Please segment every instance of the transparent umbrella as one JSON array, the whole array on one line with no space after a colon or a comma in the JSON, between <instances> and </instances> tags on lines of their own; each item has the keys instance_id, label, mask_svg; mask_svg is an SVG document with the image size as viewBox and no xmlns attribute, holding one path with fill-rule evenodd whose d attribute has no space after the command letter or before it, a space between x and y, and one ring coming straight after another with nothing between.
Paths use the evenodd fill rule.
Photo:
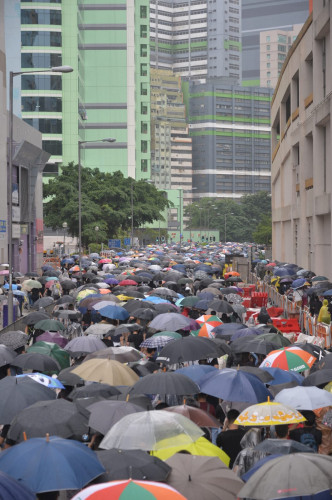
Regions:
<instances>
[{"instance_id":1,"label":"transparent umbrella","mask_svg":"<svg viewBox=\"0 0 332 500\"><path fill-rule=\"evenodd\" d=\"M194 442L203 435L203 431L195 424L187 418L181 415L174 413L157 411L153 412L146 411L124 417L111 428L100 444L100 448L105 449L117 448L124 449L140 449L148 451L172 447L180 444L185 446Z\"/></svg>"}]
</instances>

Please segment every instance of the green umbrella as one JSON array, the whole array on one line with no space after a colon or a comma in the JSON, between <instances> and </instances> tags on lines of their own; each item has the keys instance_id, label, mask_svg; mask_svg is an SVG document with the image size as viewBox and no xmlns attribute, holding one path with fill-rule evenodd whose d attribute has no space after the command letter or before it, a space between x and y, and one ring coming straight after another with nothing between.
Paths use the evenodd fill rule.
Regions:
<instances>
[{"instance_id":1,"label":"green umbrella","mask_svg":"<svg viewBox=\"0 0 332 500\"><path fill-rule=\"evenodd\" d=\"M180 305L184 307L191 307L195 306L198 301L200 300L199 297L195 296L188 296L182 299L179 305Z\"/></svg>"},{"instance_id":2,"label":"green umbrella","mask_svg":"<svg viewBox=\"0 0 332 500\"><path fill-rule=\"evenodd\" d=\"M163 332L159 332L153 335L152 337L166 336L171 337L175 339L183 338L182 337L182 335L177 332L167 331L161 331Z\"/></svg>"},{"instance_id":3,"label":"green umbrella","mask_svg":"<svg viewBox=\"0 0 332 500\"><path fill-rule=\"evenodd\" d=\"M44 319L46 320L42 320L38 321L35 325L35 330L51 331L55 331L64 330L65 328L63 324L59 321L52 319Z\"/></svg>"},{"instance_id":4,"label":"green umbrella","mask_svg":"<svg viewBox=\"0 0 332 500\"><path fill-rule=\"evenodd\" d=\"M66 368L70 366L70 356L68 352L61 348L57 344L49 342L40 341L34 344L27 349L28 352L36 352L47 355L56 360L62 369Z\"/></svg>"}]
</instances>

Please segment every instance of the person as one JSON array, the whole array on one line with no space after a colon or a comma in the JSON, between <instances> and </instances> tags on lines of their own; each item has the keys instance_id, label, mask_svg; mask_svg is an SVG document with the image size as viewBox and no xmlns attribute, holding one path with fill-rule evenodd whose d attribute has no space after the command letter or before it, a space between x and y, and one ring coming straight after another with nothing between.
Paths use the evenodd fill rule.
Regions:
<instances>
[{"instance_id":1,"label":"person","mask_svg":"<svg viewBox=\"0 0 332 500\"><path fill-rule=\"evenodd\" d=\"M31 293L31 303L34 304L38 299L42 297L40 290L37 288L32 288Z\"/></svg>"},{"instance_id":2,"label":"person","mask_svg":"<svg viewBox=\"0 0 332 500\"><path fill-rule=\"evenodd\" d=\"M242 448L240 442L246 431L242 429L236 424L234 423L239 415L239 411L235 409L230 409L227 413L222 432L218 434L216 441L217 446L221 448L230 458L229 468L232 468L235 460L238 454Z\"/></svg>"},{"instance_id":3,"label":"person","mask_svg":"<svg viewBox=\"0 0 332 500\"><path fill-rule=\"evenodd\" d=\"M257 317L259 324L264 324L271 323L271 319L267 311L266 307L261 307L260 311Z\"/></svg>"},{"instance_id":4,"label":"person","mask_svg":"<svg viewBox=\"0 0 332 500\"><path fill-rule=\"evenodd\" d=\"M289 428L288 424L280 424L282 425L277 425L275 426L275 430L276 438L285 440L288 439L289 432Z\"/></svg>"},{"instance_id":5,"label":"person","mask_svg":"<svg viewBox=\"0 0 332 500\"><path fill-rule=\"evenodd\" d=\"M206 394L201 393L197 395L197 401L199 408L210 414L215 417L216 415L215 407L210 403L207 401L207 397Z\"/></svg>"},{"instance_id":6,"label":"person","mask_svg":"<svg viewBox=\"0 0 332 500\"><path fill-rule=\"evenodd\" d=\"M314 412L309 410L301 410L301 414L306 418L306 422L304 424L302 428L297 428L289 432L289 438L299 442L311 448L317 453L318 449L322 442L322 432L315 427L316 416Z\"/></svg>"},{"instance_id":7,"label":"person","mask_svg":"<svg viewBox=\"0 0 332 500\"><path fill-rule=\"evenodd\" d=\"M253 449L262 441L262 430L257 428L250 428L245 434L242 438L240 442L242 449L237 456L234 462L233 471L240 477L248 471L257 461L266 456L266 453L258 450Z\"/></svg>"},{"instance_id":8,"label":"person","mask_svg":"<svg viewBox=\"0 0 332 500\"><path fill-rule=\"evenodd\" d=\"M328 301L329 300L325 299L323 300L323 304L319 312L318 319L317 317L317 322L320 323L330 324L331 320L331 315L328 309Z\"/></svg>"}]
</instances>

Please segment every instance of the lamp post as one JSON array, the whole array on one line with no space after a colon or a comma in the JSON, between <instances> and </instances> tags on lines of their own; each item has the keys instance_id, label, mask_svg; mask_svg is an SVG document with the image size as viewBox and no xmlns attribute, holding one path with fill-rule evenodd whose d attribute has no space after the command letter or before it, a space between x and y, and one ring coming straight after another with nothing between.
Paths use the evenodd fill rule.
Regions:
<instances>
[{"instance_id":1,"label":"lamp post","mask_svg":"<svg viewBox=\"0 0 332 500\"><path fill-rule=\"evenodd\" d=\"M227 217L228 215L232 215L235 213L228 213L227 215L227 212L224 216L225 220L225 244L227 241Z\"/></svg>"},{"instance_id":2,"label":"lamp post","mask_svg":"<svg viewBox=\"0 0 332 500\"><path fill-rule=\"evenodd\" d=\"M78 141L78 224L79 228L78 232L79 232L78 238L79 242L79 267L81 273L82 249L82 202L81 197L82 199L81 178L81 150L84 145L93 143L104 142L114 143L117 140L113 138L105 138L107 139L94 140Z\"/></svg>"},{"instance_id":3,"label":"lamp post","mask_svg":"<svg viewBox=\"0 0 332 500\"><path fill-rule=\"evenodd\" d=\"M216 209L216 205L209 205L208 209L208 213L207 228L207 241L209 242L210 223L210 213L211 209L215 210Z\"/></svg>"},{"instance_id":4,"label":"lamp post","mask_svg":"<svg viewBox=\"0 0 332 500\"><path fill-rule=\"evenodd\" d=\"M8 253L9 275L8 304L8 324L13 323L13 291L12 284L13 262L12 235L12 224L13 220L12 213L12 182L13 164L12 166L13 158L13 85L14 77L25 74L48 73L56 72L61 73L68 73L73 71L73 68L69 66L57 66L59 67L54 67L43 70L31 71L24 71L16 72L10 71L9 76L9 128L8 161L9 165L8 172L7 185L8 207Z\"/></svg>"},{"instance_id":5,"label":"lamp post","mask_svg":"<svg viewBox=\"0 0 332 500\"><path fill-rule=\"evenodd\" d=\"M65 256L66 253L65 241L66 235L66 230L68 226L67 222L63 222L62 226L64 230L64 241L63 252Z\"/></svg>"},{"instance_id":6,"label":"lamp post","mask_svg":"<svg viewBox=\"0 0 332 500\"><path fill-rule=\"evenodd\" d=\"M133 240L134 236L134 201L133 197L134 191L134 184L135 183L131 182L130 196L131 208L131 248L133 248L134 244Z\"/></svg>"}]
</instances>

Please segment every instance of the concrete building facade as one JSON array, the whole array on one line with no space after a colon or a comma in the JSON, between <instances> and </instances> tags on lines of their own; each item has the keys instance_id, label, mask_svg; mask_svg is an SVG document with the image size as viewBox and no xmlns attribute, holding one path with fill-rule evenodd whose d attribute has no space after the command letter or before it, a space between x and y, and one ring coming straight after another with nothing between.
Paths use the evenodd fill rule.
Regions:
<instances>
[{"instance_id":1,"label":"concrete building facade","mask_svg":"<svg viewBox=\"0 0 332 500\"><path fill-rule=\"evenodd\" d=\"M332 142L331 127L331 103L332 87L331 64L331 23L332 5L330 0L315 0L312 13L299 34L288 55L281 73L272 102L272 211L273 233L273 258L282 261L293 262L318 274L322 274L332 278L332 274L329 265L332 257L331 202L332 190L331 147Z\"/></svg>"},{"instance_id":2,"label":"concrete building facade","mask_svg":"<svg viewBox=\"0 0 332 500\"><path fill-rule=\"evenodd\" d=\"M245 88L227 79L213 79L204 84L192 82L184 84L187 105L190 134L193 139L193 184L196 189L194 198L207 197L219 197L236 199L248 194L252 194L261 191L270 191L270 103L272 95L272 90L267 88L251 87Z\"/></svg>"},{"instance_id":3,"label":"concrete building facade","mask_svg":"<svg viewBox=\"0 0 332 500\"><path fill-rule=\"evenodd\" d=\"M245 85L264 86L264 82L260 82L260 33L265 31L274 30L290 30L294 24L303 24L308 16L309 12L309 0L242 0L242 80Z\"/></svg>"},{"instance_id":4,"label":"concrete building facade","mask_svg":"<svg viewBox=\"0 0 332 500\"><path fill-rule=\"evenodd\" d=\"M242 68L241 47L241 0L150 0L150 29L151 51L151 68L174 70L176 74L189 79L205 81L207 77L215 77L228 76L240 81Z\"/></svg>"}]
</instances>

